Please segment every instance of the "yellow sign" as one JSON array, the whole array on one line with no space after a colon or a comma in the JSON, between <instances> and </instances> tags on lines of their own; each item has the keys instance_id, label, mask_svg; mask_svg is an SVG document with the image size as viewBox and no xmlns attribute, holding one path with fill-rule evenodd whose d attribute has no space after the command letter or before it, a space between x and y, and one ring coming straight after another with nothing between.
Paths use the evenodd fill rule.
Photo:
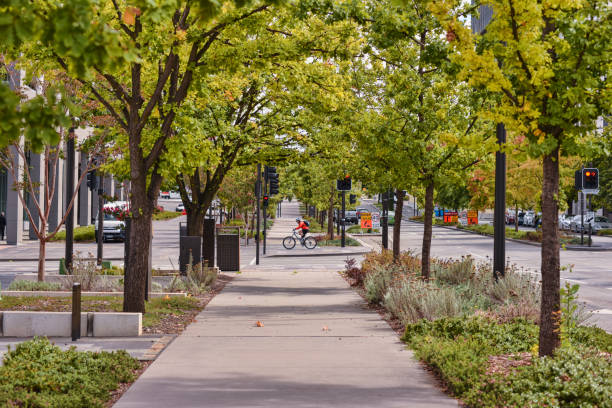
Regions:
<instances>
[{"instance_id":1,"label":"yellow sign","mask_svg":"<svg viewBox=\"0 0 612 408\"><path fill-rule=\"evenodd\" d=\"M364 229L371 229L372 227L372 217L371 213L361 213L360 217L361 221L361 228Z\"/></svg>"}]
</instances>

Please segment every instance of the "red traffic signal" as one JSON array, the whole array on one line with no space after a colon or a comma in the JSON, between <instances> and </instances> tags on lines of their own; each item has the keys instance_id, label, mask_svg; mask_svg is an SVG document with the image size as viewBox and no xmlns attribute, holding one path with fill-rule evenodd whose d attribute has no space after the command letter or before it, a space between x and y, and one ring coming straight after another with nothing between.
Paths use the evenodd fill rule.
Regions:
<instances>
[{"instance_id":1,"label":"red traffic signal","mask_svg":"<svg viewBox=\"0 0 612 408\"><path fill-rule=\"evenodd\" d=\"M584 168L583 171L582 189L587 190L598 190L599 186L598 169L594 168Z\"/></svg>"},{"instance_id":2,"label":"red traffic signal","mask_svg":"<svg viewBox=\"0 0 612 408\"><path fill-rule=\"evenodd\" d=\"M269 203L269 197L268 195L264 195L263 198L263 205L264 207L268 207Z\"/></svg>"}]
</instances>

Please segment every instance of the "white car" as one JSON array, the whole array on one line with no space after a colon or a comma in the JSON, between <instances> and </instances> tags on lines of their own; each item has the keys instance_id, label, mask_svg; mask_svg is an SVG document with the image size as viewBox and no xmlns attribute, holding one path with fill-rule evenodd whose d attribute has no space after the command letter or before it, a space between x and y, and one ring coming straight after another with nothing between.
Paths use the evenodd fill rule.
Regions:
<instances>
[{"instance_id":1,"label":"white car","mask_svg":"<svg viewBox=\"0 0 612 408\"><path fill-rule=\"evenodd\" d=\"M523 224L524 226L528 226L535 227L536 217L535 212L531 211L529 211L525 213L523 219Z\"/></svg>"},{"instance_id":2,"label":"white car","mask_svg":"<svg viewBox=\"0 0 612 408\"><path fill-rule=\"evenodd\" d=\"M112 214L112 210L119 209L125 210L129 209L129 203L124 201L120 201L116 202L112 202L104 205L103 210L104 217L103 228L103 242L112 240L125 242L125 223L117 218ZM95 237L97 243L98 237L98 217L96 217L95 224Z\"/></svg>"},{"instance_id":3,"label":"white car","mask_svg":"<svg viewBox=\"0 0 612 408\"><path fill-rule=\"evenodd\" d=\"M177 212L183 212L185 210L184 205L182 202L178 204L175 210Z\"/></svg>"}]
</instances>

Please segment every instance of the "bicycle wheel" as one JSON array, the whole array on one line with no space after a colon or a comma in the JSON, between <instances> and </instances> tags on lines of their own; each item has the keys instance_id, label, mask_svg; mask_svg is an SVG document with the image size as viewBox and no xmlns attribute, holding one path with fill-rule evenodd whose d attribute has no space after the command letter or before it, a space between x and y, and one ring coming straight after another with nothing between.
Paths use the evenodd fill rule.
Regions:
<instances>
[{"instance_id":1,"label":"bicycle wheel","mask_svg":"<svg viewBox=\"0 0 612 408\"><path fill-rule=\"evenodd\" d=\"M313 238L315 237L306 237L304 240L304 246L305 244L306 248L311 249L315 248L317 244L317 241Z\"/></svg>"},{"instance_id":2,"label":"bicycle wheel","mask_svg":"<svg viewBox=\"0 0 612 408\"><path fill-rule=\"evenodd\" d=\"M283 245L285 249L292 249L294 248L296 244L296 240L291 236L288 236L283 239Z\"/></svg>"}]
</instances>

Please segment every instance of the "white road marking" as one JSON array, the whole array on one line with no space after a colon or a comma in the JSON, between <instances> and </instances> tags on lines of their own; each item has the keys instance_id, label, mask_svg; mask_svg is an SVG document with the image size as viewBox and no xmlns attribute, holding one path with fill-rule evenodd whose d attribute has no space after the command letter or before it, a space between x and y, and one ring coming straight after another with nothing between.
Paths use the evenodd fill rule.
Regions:
<instances>
[{"instance_id":1,"label":"white road marking","mask_svg":"<svg viewBox=\"0 0 612 408\"><path fill-rule=\"evenodd\" d=\"M593 311L593 313L600 314L612 315L612 309L601 309Z\"/></svg>"},{"instance_id":2,"label":"white road marking","mask_svg":"<svg viewBox=\"0 0 612 408\"><path fill-rule=\"evenodd\" d=\"M256 261L256 257L255 257L250 261L249 265L254 265Z\"/></svg>"}]
</instances>

